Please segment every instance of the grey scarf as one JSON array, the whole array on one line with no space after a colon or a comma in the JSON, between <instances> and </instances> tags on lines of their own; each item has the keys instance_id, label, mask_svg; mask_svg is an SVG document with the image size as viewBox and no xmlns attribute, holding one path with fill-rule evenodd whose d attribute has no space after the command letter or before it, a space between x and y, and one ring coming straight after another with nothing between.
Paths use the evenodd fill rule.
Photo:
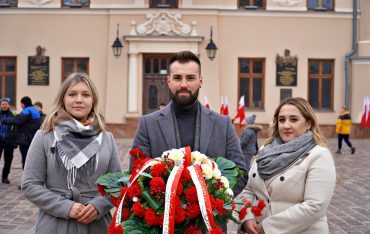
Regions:
<instances>
[{"instance_id":1,"label":"grey scarf","mask_svg":"<svg viewBox=\"0 0 370 234\"><path fill-rule=\"evenodd\" d=\"M57 163L62 162L67 172L67 176L68 188L71 189L74 185L78 169L81 169L82 174L85 176L95 170L98 164L98 153L100 149L103 134L99 128L94 114L90 114L88 122L91 124L83 125L63 109L58 111L57 115L53 120L53 127L55 139L51 150L56 159Z\"/></svg>"},{"instance_id":2,"label":"grey scarf","mask_svg":"<svg viewBox=\"0 0 370 234\"><path fill-rule=\"evenodd\" d=\"M280 137L276 137L271 144L266 145L263 149L259 151L257 160L256 160L258 172L261 178L267 180L277 174L281 172L297 161L300 157L304 155L316 145L314 141L312 132L309 129L306 133L298 137L291 141L284 143L281 141Z\"/></svg>"}]
</instances>

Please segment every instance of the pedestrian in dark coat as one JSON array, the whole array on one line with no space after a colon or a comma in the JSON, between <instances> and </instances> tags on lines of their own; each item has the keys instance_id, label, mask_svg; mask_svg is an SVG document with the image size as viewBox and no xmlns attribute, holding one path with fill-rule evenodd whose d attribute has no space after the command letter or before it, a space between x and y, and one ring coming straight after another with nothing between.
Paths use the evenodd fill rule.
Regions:
<instances>
[{"instance_id":1,"label":"pedestrian in dark coat","mask_svg":"<svg viewBox=\"0 0 370 234\"><path fill-rule=\"evenodd\" d=\"M2 183L9 184L10 184L10 182L8 178L9 172L10 174L11 165L13 158L14 146L13 142L14 138L14 127L10 125L5 124L1 124L0 127L0 159L3 152L4 150L4 165L2 173ZM9 106L10 108L10 99L8 98L1 98L0 101L0 107L1 111L0 116L0 120L10 118L15 116L16 114L11 111L10 112Z\"/></svg>"},{"instance_id":2,"label":"pedestrian in dark coat","mask_svg":"<svg viewBox=\"0 0 370 234\"><path fill-rule=\"evenodd\" d=\"M246 163L248 170L250 169L250 164L252 157L256 155L258 151L258 147L257 136L258 132L262 129L262 126L254 124L256 117L255 113L251 115L246 118L246 127L242 133L241 135L240 142L241 147Z\"/></svg>"}]
</instances>

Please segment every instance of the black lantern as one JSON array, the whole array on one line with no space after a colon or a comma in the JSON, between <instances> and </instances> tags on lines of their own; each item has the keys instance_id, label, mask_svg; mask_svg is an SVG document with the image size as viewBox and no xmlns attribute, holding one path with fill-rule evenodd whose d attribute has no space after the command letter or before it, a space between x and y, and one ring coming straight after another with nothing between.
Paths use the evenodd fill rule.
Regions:
<instances>
[{"instance_id":1,"label":"black lantern","mask_svg":"<svg viewBox=\"0 0 370 234\"><path fill-rule=\"evenodd\" d=\"M119 24L117 24L117 37L114 42L112 46L114 56L117 58L119 58L121 54L123 46L119 38Z\"/></svg>"},{"instance_id":2,"label":"black lantern","mask_svg":"<svg viewBox=\"0 0 370 234\"><path fill-rule=\"evenodd\" d=\"M213 60L216 56L217 47L215 43L213 42L212 37L213 35L212 28L211 26L210 38L210 42L207 44L206 49L207 55L210 60Z\"/></svg>"}]
</instances>

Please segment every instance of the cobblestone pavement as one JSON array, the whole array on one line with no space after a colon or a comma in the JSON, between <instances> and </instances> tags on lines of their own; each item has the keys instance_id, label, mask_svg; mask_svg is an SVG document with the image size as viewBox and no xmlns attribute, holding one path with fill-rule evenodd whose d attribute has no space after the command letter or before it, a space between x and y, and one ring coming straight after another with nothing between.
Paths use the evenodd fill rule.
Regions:
<instances>
[{"instance_id":1,"label":"cobblestone pavement","mask_svg":"<svg viewBox=\"0 0 370 234\"><path fill-rule=\"evenodd\" d=\"M356 154L351 155L348 148L344 145L343 153L340 155L335 155L336 166L338 178L336 189L330 206L327 213L331 234L356 233L370 234L370 139L364 140L351 140L356 148ZM12 168L9 177L11 184L0 184L0 234L29 234L33 233L37 209L33 204L24 199L21 193L17 188L20 183L22 173L20 155L18 148L15 152ZM127 153L132 141L131 139L116 139L122 163L122 169L127 171L128 165L128 158ZM334 153L336 149L336 139L329 139L330 148ZM0 164L0 170L3 166L3 159L2 158Z\"/></svg>"}]
</instances>

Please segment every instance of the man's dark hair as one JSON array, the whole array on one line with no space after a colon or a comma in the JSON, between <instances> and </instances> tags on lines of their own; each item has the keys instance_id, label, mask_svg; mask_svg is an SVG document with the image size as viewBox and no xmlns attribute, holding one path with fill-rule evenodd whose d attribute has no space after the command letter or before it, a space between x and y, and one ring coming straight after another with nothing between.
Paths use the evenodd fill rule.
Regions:
<instances>
[{"instance_id":1,"label":"man's dark hair","mask_svg":"<svg viewBox=\"0 0 370 234\"><path fill-rule=\"evenodd\" d=\"M169 68L170 67L172 63L176 62L176 61L180 63L186 63L192 61L198 64L199 68L199 74L201 74L201 64L199 58L193 53L189 51L182 51L175 54L175 55L171 57L169 64Z\"/></svg>"},{"instance_id":2,"label":"man's dark hair","mask_svg":"<svg viewBox=\"0 0 370 234\"><path fill-rule=\"evenodd\" d=\"M24 107L32 106L32 101L30 97L26 96L24 96L21 100L21 104L22 103L26 106Z\"/></svg>"}]
</instances>

